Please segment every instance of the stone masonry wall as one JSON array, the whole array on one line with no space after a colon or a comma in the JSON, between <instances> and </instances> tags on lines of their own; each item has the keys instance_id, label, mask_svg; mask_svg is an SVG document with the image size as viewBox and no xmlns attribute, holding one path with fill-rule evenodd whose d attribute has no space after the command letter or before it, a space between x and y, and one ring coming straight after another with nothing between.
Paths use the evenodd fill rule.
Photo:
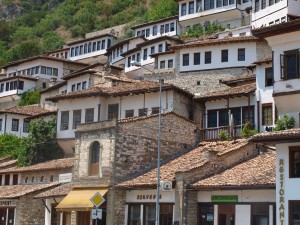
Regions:
<instances>
[{"instance_id":1,"label":"stone masonry wall","mask_svg":"<svg viewBox=\"0 0 300 225\"><path fill-rule=\"evenodd\" d=\"M45 223L45 214L44 212L45 208L43 204L41 199L34 199L34 195L27 195L23 197L22 197L17 201L16 212L16 225L41 225Z\"/></svg>"}]
</instances>

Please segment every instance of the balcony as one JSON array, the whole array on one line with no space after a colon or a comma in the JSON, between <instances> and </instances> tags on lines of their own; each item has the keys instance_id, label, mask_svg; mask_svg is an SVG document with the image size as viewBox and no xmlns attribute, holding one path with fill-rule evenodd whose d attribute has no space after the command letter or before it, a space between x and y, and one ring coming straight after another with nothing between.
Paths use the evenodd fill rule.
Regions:
<instances>
[{"instance_id":1,"label":"balcony","mask_svg":"<svg viewBox=\"0 0 300 225\"><path fill-rule=\"evenodd\" d=\"M241 136L242 126L240 125L233 127L232 132L230 126L224 126L220 127L210 128L201 129L200 132L200 137L201 141L207 141L220 140L220 134L224 132L228 135L230 132L231 134L231 138L240 138Z\"/></svg>"}]
</instances>

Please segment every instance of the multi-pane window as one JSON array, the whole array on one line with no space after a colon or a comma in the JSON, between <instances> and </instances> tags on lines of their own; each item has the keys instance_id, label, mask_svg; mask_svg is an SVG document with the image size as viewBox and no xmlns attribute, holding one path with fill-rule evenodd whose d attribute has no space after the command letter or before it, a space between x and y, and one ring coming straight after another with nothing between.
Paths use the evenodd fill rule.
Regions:
<instances>
[{"instance_id":1,"label":"multi-pane window","mask_svg":"<svg viewBox=\"0 0 300 225\"><path fill-rule=\"evenodd\" d=\"M218 125L218 111L216 110L208 110L207 115L207 127L209 128L213 127L217 127Z\"/></svg>"},{"instance_id":2,"label":"multi-pane window","mask_svg":"<svg viewBox=\"0 0 300 225\"><path fill-rule=\"evenodd\" d=\"M62 111L61 114L61 128L59 129L64 130L68 130L69 128L69 111Z\"/></svg>"},{"instance_id":3,"label":"multi-pane window","mask_svg":"<svg viewBox=\"0 0 300 225\"><path fill-rule=\"evenodd\" d=\"M273 115L272 104L263 104L262 107L262 125L272 125L273 123Z\"/></svg>"},{"instance_id":4,"label":"multi-pane window","mask_svg":"<svg viewBox=\"0 0 300 225\"><path fill-rule=\"evenodd\" d=\"M207 10L215 8L214 7L214 0L204 0L204 10Z\"/></svg>"},{"instance_id":5,"label":"multi-pane window","mask_svg":"<svg viewBox=\"0 0 300 225\"><path fill-rule=\"evenodd\" d=\"M186 12L187 8L185 7L187 7L186 3L182 3L184 4L181 4L181 16L185 16L187 11Z\"/></svg>"},{"instance_id":6,"label":"multi-pane window","mask_svg":"<svg viewBox=\"0 0 300 225\"><path fill-rule=\"evenodd\" d=\"M202 0L197 0L196 3L196 12L201 12L202 10Z\"/></svg>"},{"instance_id":7,"label":"multi-pane window","mask_svg":"<svg viewBox=\"0 0 300 225\"><path fill-rule=\"evenodd\" d=\"M136 61L138 62L142 61L140 59L140 53L137 53L136 56Z\"/></svg>"},{"instance_id":8,"label":"multi-pane window","mask_svg":"<svg viewBox=\"0 0 300 225\"><path fill-rule=\"evenodd\" d=\"M267 8L266 7L266 1L268 0L261 0L261 9Z\"/></svg>"},{"instance_id":9,"label":"multi-pane window","mask_svg":"<svg viewBox=\"0 0 300 225\"><path fill-rule=\"evenodd\" d=\"M182 61L183 64L181 65L185 66L189 66L189 54L187 53L188 54L183 54L182 57L183 60Z\"/></svg>"},{"instance_id":10,"label":"multi-pane window","mask_svg":"<svg viewBox=\"0 0 300 225\"><path fill-rule=\"evenodd\" d=\"M266 88L268 86L273 86L274 80L273 69L271 66L270 68L266 68L265 71L265 84Z\"/></svg>"},{"instance_id":11,"label":"multi-pane window","mask_svg":"<svg viewBox=\"0 0 300 225\"><path fill-rule=\"evenodd\" d=\"M0 118L0 133L2 130L2 128L3 124L2 126L3 122L3 120L4 119Z\"/></svg>"},{"instance_id":12,"label":"multi-pane window","mask_svg":"<svg viewBox=\"0 0 300 225\"><path fill-rule=\"evenodd\" d=\"M245 48L239 48L238 51L238 61L245 61Z\"/></svg>"},{"instance_id":13,"label":"multi-pane window","mask_svg":"<svg viewBox=\"0 0 300 225\"><path fill-rule=\"evenodd\" d=\"M153 54L155 53L155 46L152 46L150 49L150 53Z\"/></svg>"},{"instance_id":14,"label":"multi-pane window","mask_svg":"<svg viewBox=\"0 0 300 225\"><path fill-rule=\"evenodd\" d=\"M81 124L81 110L74 110L73 113L73 129L76 129L77 125Z\"/></svg>"},{"instance_id":15,"label":"multi-pane window","mask_svg":"<svg viewBox=\"0 0 300 225\"><path fill-rule=\"evenodd\" d=\"M171 32L175 31L175 23L173 21L170 25L170 30Z\"/></svg>"},{"instance_id":16,"label":"multi-pane window","mask_svg":"<svg viewBox=\"0 0 300 225\"><path fill-rule=\"evenodd\" d=\"M164 34L165 31L164 24L160 26L160 34Z\"/></svg>"},{"instance_id":17,"label":"multi-pane window","mask_svg":"<svg viewBox=\"0 0 300 225\"><path fill-rule=\"evenodd\" d=\"M297 201L289 201L289 225L299 225L300 217L300 202L299 200Z\"/></svg>"},{"instance_id":18,"label":"multi-pane window","mask_svg":"<svg viewBox=\"0 0 300 225\"><path fill-rule=\"evenodd\" d=\"M130 109L132 110L125 110L125 118L135 117L134 116L134 110Z\"/></svg>"},{"instance_id":19,"label":"multi-pane window","mask_svg":"<svg viewBox=\"0 0 300 225\"><path fill-rule=\"evenodd\" d=\"M82 83L82 90L85 90L87 87L87 82L85 81L83 82Z\"/></svg>"},{"instance_id":20,"label":"multi-pane window","mask_svg":"<svg viewBox=\"0 0 300 225\"><path fill-rule=\"evenodd\" d=\"M108 120L111 120L118 119L119 113L119 105L117 104L112 104L108 105Z\"/></svg>"},{"instance_id":21,"label":"multi-pane window","mask_svg":"<svg viewBox=\"0 0 300 225\"><path fill-rule=\"evenodd\" d=\"M146 108L141 108L143 109L139 109L138 112L138 116L147 116L147 113L148 109Z\"/></svg>"},{"instance_id":22,"label":"multi-pane window","mask_svg":"<svg viewBox=\"0 0 300 225\"><path fill-rule=\"evenodd\" d=\"M152 107L151 115L152 114L158 114L159 112L159 107Z\"/></svg>"},{"instance_id":23,"label":"multi-pane window","mask_svg":"<svg viewBox=\"0 0 300 225\"><path fill-rule=\"evenodd\" d=\"M290 177L291 178L300 178L300 147L298 146L294 147L290 147L289 154L290 154L289 159Z\"/></svg>"},{"instance_id":24,"label":"multi-pane window","mask_svg":"<svg viewBox=\"0 0 300 225\"><path fill-rule=\"evenodd\" d=\"M161 61L160 62L160 69L165 69L165 60Z\"/></svg>"},{"instance_id":25,"label":"multi-pane window","mask_svg":"<svg viewBox=\"0 0 300 225\"><path fill-rule=\"evenodd\" d=\"M194 65L200 65L200 53L198 52L196 53L194 53Z\"/></svg>"},{"instance_id":26,"label":"multi-pane window","mask_svg":"<svg viewBox=\"0 0 300 225\"><path fill-rule=\"evenodd\" d=\"M74 83L71 87L71 90L72 92L76 90L76 85Z\"/></svg>"},{"instance_id":27,"label":"multi-pane window","mask_svg":"<svg viewBox=\"0 0 300 225\"><path fill-rule=\"evenodd\" d=\"M168 68L173 68L173 59L169 59L171 60L168 60Z\"/></svg>"},{"instance_id":28,"label":"multi-pane window","mask_svg":"<svg viewBox=\"0 0 300 225\"><path fill-rule=\"evenodd\" d=\"M12 119L12 125L11 130L17 132L19 129L19 119Z\"/></svg>"},{"instance_id":29,"label":"multi-pane window","mask_svg":"<svg viewBox=\"0 0 300 225\"><path fill-rule=\"evenodd\" d=\"M252 225L268 225L269 223L269 217L270 205L267 203L253 203L251 206L251 219Z\"/></svg>"},{"instance_id":30,"label":"multi-pane window","mask_svg":"<svg viewBox=\"0 0 300 225\"><path fill-rule=\"evenodd\" d=\"M222 50L221 53L221 62L228 62L228 50L226 49L224 50Z\"/></svg>"},{"instance_id":31,"label":"multi-pane window","mask_svg":"<svg viewBox=\"0 0 300 225\"><path fill-rule=\"evenodd\" d=\"M165 26L165 33L171 32L170 31L170 26L171 25L167 24Z\"/></svg>"},{"instance_id":32,"label":"multi-pane window","mask_svg":"<svg viewBox=\"0 0 300 225\"><path fill-rule=\"evenodd\" d=\"M143 50L143 60L147 60L148 54L148 50L147 52L148 49L147 48Z\"/></svg>"},{"instance_id":33,"label":"multi-pane window","mask_svg":"<svg viewBox=\"0 0 300 225\"><path fill-rule=\"evenodd\" d=\"M127 62L127 67L131 67L131 56L129 56Z\"/></svg>"},{"instance_id":34,"label":"multi-pane window","mask_svg":"<svg viewBox=\"0 0 300 225\"><path fill-rule=\"evenodd\" d=\"M101 48L102 50L105 49L105 43L106 45L105 40L102 40L101 44Z\"/></svg>"},{"instance_id":35,"label":"multi-pane window","mask_svg":"<svg viewBox=\"0 0 300 225\"><path fill-rule=\"evenodd\" d=\"M100 144L97 142L93 142L90 149L90 159L89 172L89 176L95 176L99 175L99 170L100 152Z\"/></svg>"},{"instance_id":36,"label":"multi-pane window","mask_svg":"<svg viewBox=\"0 0 300 225\"><path fill-rule=\"evenodd\" d=\"M94 122L94 108L88 108L90 109L86 109L85 112L85 123L90 123Z\"/></svg>"},{"instance_id":37,"label":"multi-pane window","mask_svg":"<svg viewBox=\"0 0 300 225\"><path fill-rule=\"evenodd\" d=\"M190 1L189 4L189 14L193 14L194 12L194 1Z\"/></svg>"},{"instance_id":38,"label":"multi-pane window","mask_svg":"<svg viewBox=\"0 0 300 225\"><path fill-rule=\"evenodd\" d=\"M146 37L149 37L150 35L150 29L148 29L150 28L146 29Z\"/></svg>"},{"instance_id":39,"label":"multi-pane window","mask_svg":"<svg viewBox=\"0 0 300 225\"><path fill-rule=\"evenodd\" d=\"M163 52L163 44L159 44L158 48L158 52Z\"/></svg>"},{"instance_id":40,"label":"multi-pane window","mask_svg":"<svg viewBox=\"0 0 300 225\"><path fill-rule=\"evenodd\" d=\"M293 50L291 51L287 51L282 55L281 56L281 79L287 80L290 79L295 79L300 77L299 66L300 62L299 51L297 50Z\"/></svg>"},{"instance_id":41,"label":"multi-pane window","mask_svg":"<svg viewBox=\"0 0 300 225\"><path fill-rule=\"evenodd\" d=\"M144 224L147 225L155 224L155 214L156 216L155 212L156 208L154 204L152 205L145 205L144 208Z\"/></svg>"},{"instance_id":42,"label":"multi-pane window","mask_svg":"<svg viewBox=\"0 0 300 225\"><path fill-rule=\"evenodd\" d=\"M205 64L211 64L211 51L207 51L209 52L205 52Z\"/></svg>"},{"instance_id":43,"label":"multi-pane window","mask_svg":"<svg viewBox=\"0 0 300 225\"><path fill-rule=\"evenodd\" d=\"M138 204L134 205L130 205L128 209L128 225L140 225L141 223L141 206Z\"/></svg>"},{"instance_id":44,"label":"multi-pane window","mask_svg":"<svg viewBox=\"0 0 300 225\"><path fill-rule=\"evenodd\" d=\"M255 0L255 12L258 12L260 9L259 0Z\"/></svg>"},{"instance_id":45,"label":"multi-pane window","mask_svg":"<svg viewBox=\"0 0 300 225\"><path fill-rule=\"evenodd\" d=\"M157 25L154 25L152 29L152 35L155 36L157 35Z\"/></svg>"},{"instance_id":46,"label":"multi-pane window","mask_svg":"<svg viewBox=\"0 0 300 225\"><path fill-rule=\"evenodd\" d=\"M28 133L29 131L29 129L30 121L26 119L24 119L23 124L23 131L24 133Z\"/></svg>"}]
</instances>

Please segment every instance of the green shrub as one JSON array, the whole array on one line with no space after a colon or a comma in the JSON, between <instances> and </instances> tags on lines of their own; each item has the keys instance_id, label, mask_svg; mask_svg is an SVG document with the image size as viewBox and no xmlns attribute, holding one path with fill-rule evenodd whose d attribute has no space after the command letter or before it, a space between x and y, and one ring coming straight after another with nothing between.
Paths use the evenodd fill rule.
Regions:
<instances>
[{"instance_id":1,"label":"green shrub","mask_svg":"<svg viewBox=\"0 0 300 225\"><path fill-rule=\"evenodd\" d=\"M241 132L241 136L244 138L251 138L249 137L253 136L258 133L258 131L254 129L253 128L250 122L247 121L244 125Z\"/></svg>"},{"instance_id":2,"label":"green shrub","mask_svg":"<svg viewBox=\"0 0 300 225\"><path fill-rule=\"evenodd\" d=\"M219 139L223 141L228 141L229 140L229 136L227 132L223 131L219 133Z\"/></svg>"},{"instance_id":3,"label":"green shrub","mask_svg":"<svg viewBox=\"0 0 300 225\"><path fill-rule=\"evenodd\" d=\"M273 130L277 131L289 129L291 129L295 127L295 121L294 117L290 117L286 115L285 116L284 114L283 119L278 119L276 123L275 129Z\"/></svg>"},{"instance_id":4,"label":"green shrub","mask_svg":"<svg viewBox=\"0 0 300 225\"><path fill-rule=\"evenodd\" d=\"M36 90L30 90L26 92L25 92L21 95L21 99L19 103L19 106L24 106L28 105L39 104L40 100L40 92Z\"/></svg>"}]
</instances>

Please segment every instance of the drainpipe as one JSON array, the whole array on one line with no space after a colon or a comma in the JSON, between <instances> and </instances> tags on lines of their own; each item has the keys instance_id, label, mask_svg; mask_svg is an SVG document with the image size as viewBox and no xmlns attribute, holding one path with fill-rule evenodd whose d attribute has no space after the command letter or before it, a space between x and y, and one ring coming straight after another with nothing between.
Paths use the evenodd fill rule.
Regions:
<instances>
[{"instance_id":1,"label":"drainpipe","mask_svg":"<svg viewBox=\"0 0 300 225\"><path fill-rule=\"evenodd\" d=\"M6 130L7 120L7 114L5 113L4 127L4 134L6 134Z\"/></svg>"}]
</instances>

